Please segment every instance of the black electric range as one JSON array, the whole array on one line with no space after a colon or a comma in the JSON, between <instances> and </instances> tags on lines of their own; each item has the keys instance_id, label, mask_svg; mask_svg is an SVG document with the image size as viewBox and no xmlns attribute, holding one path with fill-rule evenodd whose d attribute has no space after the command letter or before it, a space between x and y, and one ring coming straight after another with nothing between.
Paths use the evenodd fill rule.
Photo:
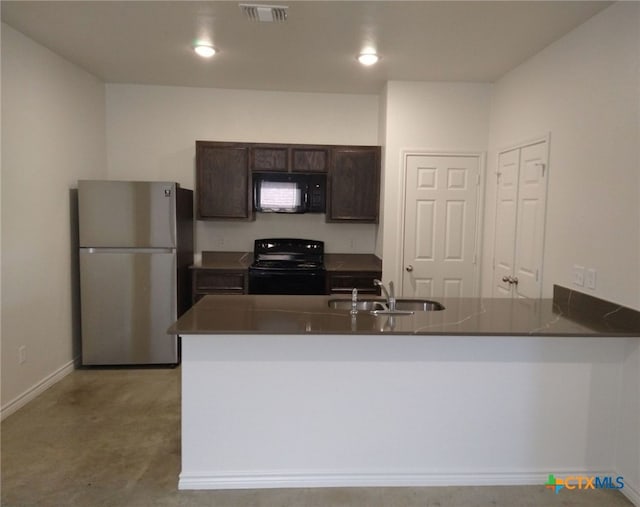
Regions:
<instances>
[{"instance_id":1,"label":"black electric range","mask_svg":"<svg viewBox=\"0 0 640 507\"><path fill-rule=\"evenodd\" d=\"M326 293L326 274L324 266L324 243L321 241L291 238L268 238L255 240L254 247L254 263L249 267L248 278L249 283L248 290L249 294L321 295Z\"/></svg>"}]
</instances>

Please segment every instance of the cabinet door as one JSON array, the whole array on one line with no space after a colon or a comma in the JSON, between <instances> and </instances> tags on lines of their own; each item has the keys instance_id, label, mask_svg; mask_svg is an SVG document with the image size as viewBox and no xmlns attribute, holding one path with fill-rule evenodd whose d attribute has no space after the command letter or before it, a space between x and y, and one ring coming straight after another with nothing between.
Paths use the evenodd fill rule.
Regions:
<instances>
[{"instance_id":1,"label":"cabinet door","mask_svg":"<svg viewBox=\"0 0 640 507\"><path fill-rule=\"evenodd\" d=\"M330 151L328 147L324 146L297 146L293 145L291 149L292 164L291 168L292 172L317 172L324 173L328 171L330 156Z\"/></svg>"},{"instance_id":2,"label":"cabinet door","mask_svg":"<svg viewBox=\"0 0 640 507\"><path fill-rule=\"evenodd\" d=\"M251 202L251 180L249 168L249 149L248 145L233 143L221 143L197 141L196 146L197 198L197 219L239 219L250 220L254 218Z\"/></svg>"},{"instance_id":3,"label":"cabinet door","mask_svg":"<svg viewBox=\"0 0 640 507\"><path fill-rule=\"evenodd\" d=\"M251 148L251 167L252 171L262 171L287 172L289 165L288 156L288 147L285 145L258 145Z\"/></svg>"},{"instance_id":4,"label":"cabinet door","mask_svg":"<svg viewBox=\"0 0 640 507\"><path fill-rule=\"evenodd\" d=\"M247 290L247 270L229 270L207 269L193 269L193 303L197 302L202 296L209 294L246 294Z\"/></svg>"},{"instance_id":5,"label":"cabinet door","mask_svg":"<svg viewBox=\"0 0 640 507\"><path fill-rule=\"evenodd\" d=\"M380 147L371 146L369 147L335 147L332 151L332 161L329 173L329 189L327 203L327 222L347 221L377 223L379 214L380 166Z\"/></svg>"}]
</instances>

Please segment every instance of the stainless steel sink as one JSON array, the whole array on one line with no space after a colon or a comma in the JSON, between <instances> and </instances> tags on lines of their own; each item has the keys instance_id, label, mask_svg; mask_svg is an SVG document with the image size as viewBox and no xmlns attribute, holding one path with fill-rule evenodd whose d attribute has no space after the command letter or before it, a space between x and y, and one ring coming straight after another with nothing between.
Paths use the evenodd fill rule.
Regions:
<instances>
[{"instance_id":1,"label":"stainless steel sink","mask_svg":"<svg viewBox=\"0 0 640 507\"><path fill-rule=\"evenodd\" d=\"M435 301L419 299L396 299L396 309L404 311L440 311L446 308L440 303Z\"/></svg>"},{"instance_id":2,"label":"stainless steel sink","mask_svg":"<svg viewBox=\"0 0 640 507\"><path fill-rule=\"evenodd\" d=\"M415 312L437 311L446 309L443 305L435 301L420 299L400 299L396 300L396 312L389 312L385 301L380 299L364 299L356 301L356 310L375 312L377 314L391 314L406 315ZM329 308L340 310L352 310L352 301L347 299L329 299L328 304Z\"/></svg>"},{"instance_id":3,"label":"stainless steel sink","mask_svg":"<svg viewBox=\"0 0 640 507\"><path fill-rule=\"evenodd\" d=\"M386 303L382 300L363 299L357 301L356 305L356 309L365 311L382 310L386 309ZM352 310L352 301L345 299L329 299L328 304L329 308L333 309L342 310Z\"/></svg>"}]
</instances>

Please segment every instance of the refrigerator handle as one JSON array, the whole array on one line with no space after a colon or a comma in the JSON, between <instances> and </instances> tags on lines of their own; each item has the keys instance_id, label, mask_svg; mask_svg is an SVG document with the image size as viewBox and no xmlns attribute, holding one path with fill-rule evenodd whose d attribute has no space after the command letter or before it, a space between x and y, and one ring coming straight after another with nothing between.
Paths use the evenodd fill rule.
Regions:
<instances>
[{"instance_id":1,"label":"refrigerator handle","mask_svg":"<svg viewBox=\"0 0 640 507\"><path fill-rule=\"evenodd\" d=\"M174 185L173 190L173 197L171 201L169 222L170 224L170 229L171 239L173 247L178 248L177 235L177 219L178 197L178 192L176 184Z\"/></svg>"}]
</instances>

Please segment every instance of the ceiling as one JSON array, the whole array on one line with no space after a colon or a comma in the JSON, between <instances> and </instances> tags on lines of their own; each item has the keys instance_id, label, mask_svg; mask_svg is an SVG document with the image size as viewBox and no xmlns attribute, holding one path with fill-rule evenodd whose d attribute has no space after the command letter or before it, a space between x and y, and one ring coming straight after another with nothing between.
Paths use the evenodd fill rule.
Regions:
<instances>
[{"instance_id":1,"label":"ceiling","mask_svg":"<svg viewBox=\"0 0 640 507\"><path fill-rule=\"evenodd\" d=\"M2 21L109 83L123 83L311 92L378 93L388 80L494 82L504 74L612 3L611 2L581 1L274 1L268 4L288 5L288 20L282 23L260 23L246 20L237 2L217 1L5 1L1 2ZM376 47L382 59L374 67L362 67L354 58L367 44ZM200 59L191 49L197 38L209 39L220 52L211 59Z\"/></svg>"}]
</instances>

